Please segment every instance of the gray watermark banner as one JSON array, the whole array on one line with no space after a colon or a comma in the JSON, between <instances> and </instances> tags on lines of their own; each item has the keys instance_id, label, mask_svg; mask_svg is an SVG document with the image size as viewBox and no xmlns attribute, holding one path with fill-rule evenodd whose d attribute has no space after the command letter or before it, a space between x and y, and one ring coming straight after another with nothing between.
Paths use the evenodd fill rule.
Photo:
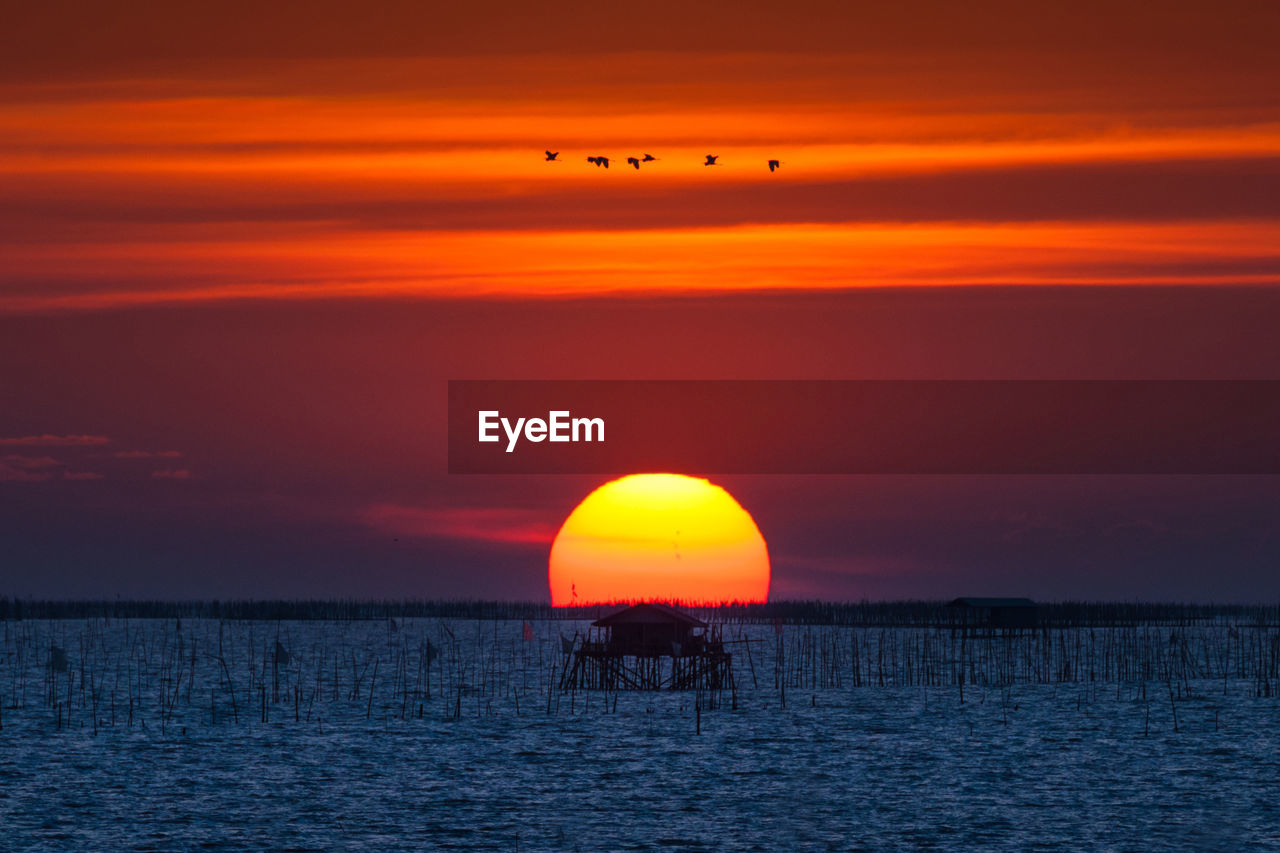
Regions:
<instances>
[{"instance_id":1,"label":"gray watermark banner","mask_svg":"<svg viewBox=\"0 0 1280 853\"><path fill-rule=\"evenodd\" d=\"M448 471L455 474L617 474L660 471L708 474L1280 474L1280 381L1232 380L1003 381L859 380L662 381L456 380L448 382Z\"/></svg>"}]
</instances>

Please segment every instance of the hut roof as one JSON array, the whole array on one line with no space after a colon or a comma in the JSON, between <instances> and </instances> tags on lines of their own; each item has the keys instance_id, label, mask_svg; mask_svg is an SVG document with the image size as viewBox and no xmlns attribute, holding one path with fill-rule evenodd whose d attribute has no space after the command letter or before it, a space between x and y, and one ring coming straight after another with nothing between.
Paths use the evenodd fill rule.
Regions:
<instances>
[{"instance_id":1,"label":"hut roof","mask_svg":"<svg viewBox=\"0 0 1280 853\"><path fill-rule=\"evenodd\" d=\"M593 625L597 627L607 627L618 624L635 624L639 623L662 624L677 622L692 627L705 628L708 624L669 605L653 602L646 602L627 607L595 621Z\"/></svg>"},{"instance_id":2,"label":"hut roof","mask_svg":"<svg viewBox=\"0 0 1280 853\"><path fill-rule=\"evenodd\" d=\"M996 608L1033 608L1037 606L1033 600L1026 598L999 598L977 597L959 597L950 602L948 606L955 607Z\"/></svg>"}]
</instances>

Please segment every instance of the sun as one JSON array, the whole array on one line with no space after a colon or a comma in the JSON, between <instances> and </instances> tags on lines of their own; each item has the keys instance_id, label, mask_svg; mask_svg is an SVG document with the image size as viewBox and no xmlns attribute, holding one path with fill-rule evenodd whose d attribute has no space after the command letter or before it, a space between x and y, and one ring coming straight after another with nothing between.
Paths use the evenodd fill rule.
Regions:
<instances>
[{"instance_id":1,"label":"sun","mask_svg":"<svg viewBox=\"0 0 1280 853\"><path fill-rule=\"evenodd\" d=\"M633 474L604 484L587 496L567 518L552 545L549 563L549 584L553 606L639 600L696 602L767 601L771 568L765 541L751 516L726 490L703 479L668 473Z\"/></svg>"}]
</instances>

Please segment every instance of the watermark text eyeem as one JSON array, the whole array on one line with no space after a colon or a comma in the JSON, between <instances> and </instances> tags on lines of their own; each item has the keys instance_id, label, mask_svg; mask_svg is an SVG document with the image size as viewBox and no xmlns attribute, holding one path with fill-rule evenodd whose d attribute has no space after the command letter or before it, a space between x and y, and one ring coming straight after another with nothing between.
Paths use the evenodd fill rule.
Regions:
<instances>
[{"instance_id":1,"label":"watermark text eyeem","mask_svg":"<svg viewBox=\"0 0 1280 853\"><path fill-rule=\"evenodd\" d=\"M573 418L568 410L550 410L546 419L536 417L511 419L502 416L498 410L480 410L478 414L478 441L482 443L493 443L501 441L503 432L507 441L505 452L512 453L521 437L530 442L604 442L604 420L600 418Z\"/></svg>"}]
</instances>

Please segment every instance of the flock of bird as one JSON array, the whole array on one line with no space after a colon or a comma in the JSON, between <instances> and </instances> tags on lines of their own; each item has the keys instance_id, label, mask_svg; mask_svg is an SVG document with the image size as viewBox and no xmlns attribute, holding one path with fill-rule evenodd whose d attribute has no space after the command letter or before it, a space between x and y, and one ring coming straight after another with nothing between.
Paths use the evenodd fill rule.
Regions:
<instances>
[{"instance_id":1,"label":"flock of bird","mask_svg":"<svg viewBox=\"0 0 1280 853\"><path fill-rule=\"evenodd\" d=\"M660 160L650 154L646 153L641 157L627 157L626 162L638 171L642 163L648 163ZM587 162L608 169L611 161L609 157L597 155L586 157ZM560 152L545 150L545 162L565 162L558 159ZM719 155L707 154L703 166L718 166ZM781 167L782 161L775 159L769 159L766 164L771 173Z\"/></svg>"}]
</instances>

